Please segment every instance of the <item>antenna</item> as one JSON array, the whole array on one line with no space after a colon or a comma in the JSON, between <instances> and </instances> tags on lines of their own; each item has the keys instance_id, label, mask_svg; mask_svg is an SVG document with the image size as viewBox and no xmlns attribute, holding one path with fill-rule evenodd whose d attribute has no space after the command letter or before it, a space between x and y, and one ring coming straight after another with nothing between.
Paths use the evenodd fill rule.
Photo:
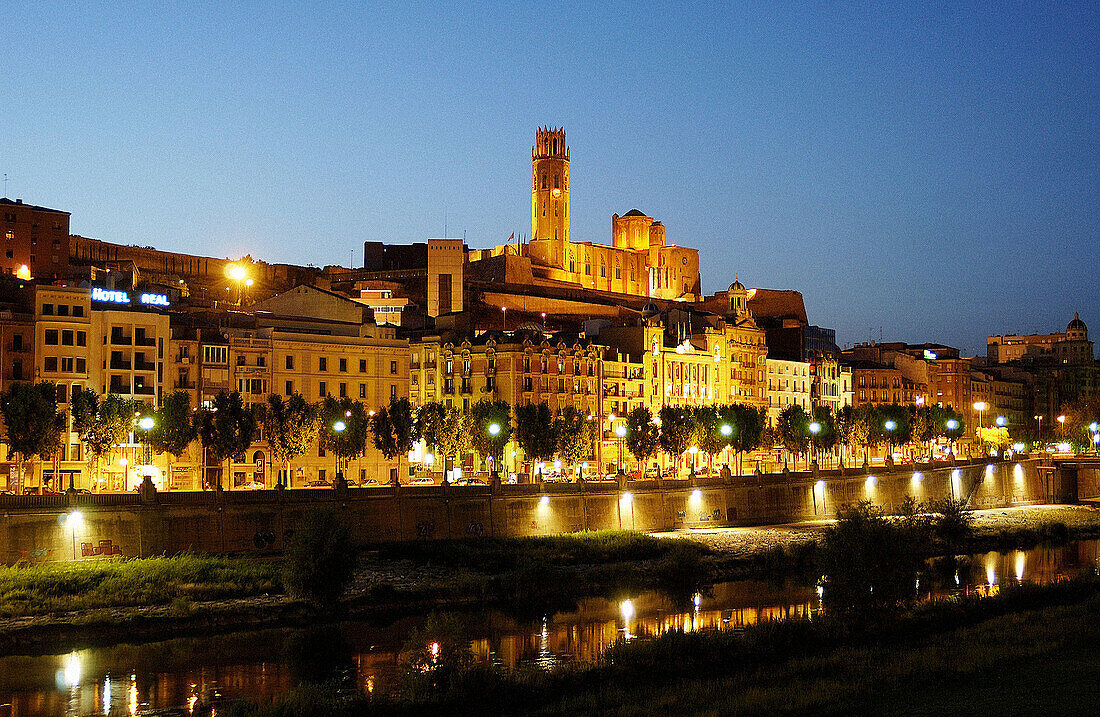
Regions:
<instances>
[{"instance_id":1,"label":"antenna","mask_svg":"<svg viewBox=\"0 0 1100 717\"><path fill-rule=\"evenodd\" d=\"M7 184L9 180L8 174L4 172L3 177L4 188L4 192L3 196L8 196L7 193Z\"/></svg>"}]
</instances>

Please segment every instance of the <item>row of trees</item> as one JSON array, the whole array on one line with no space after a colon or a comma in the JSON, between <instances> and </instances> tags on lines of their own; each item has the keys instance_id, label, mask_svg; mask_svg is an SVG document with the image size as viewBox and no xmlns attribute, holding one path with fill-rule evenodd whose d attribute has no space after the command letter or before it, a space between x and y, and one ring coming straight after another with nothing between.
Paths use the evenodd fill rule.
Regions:
<instances>
[{"instance_id":1,"label":"row of trees","mask_svg":"<svg viewBox=\"0 0 1100 717\"><path fill-rule=\"evenodd\" d=\"M834 450L850 460L861 453L867 461L872 447L895 450L904 446L929 456L938 440L954 441L966 433L963 415L949 407L930 406L864 405L859 407L845 406L836 411L824 406L816 406L809 410L797 405L788 406L779 415L767 438L772 445L781 446L796 457L804 455L816 457Z\"/></svg>"}]
</instances>

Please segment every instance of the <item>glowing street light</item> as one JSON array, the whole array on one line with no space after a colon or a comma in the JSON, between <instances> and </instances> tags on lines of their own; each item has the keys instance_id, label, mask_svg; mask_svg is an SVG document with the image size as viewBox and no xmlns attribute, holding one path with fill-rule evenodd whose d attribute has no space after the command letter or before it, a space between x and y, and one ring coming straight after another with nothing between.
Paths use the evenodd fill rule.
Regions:
<instances>
[{"instance_id":1,"label":"glowing street light","mask_svg":"<svg viewBox=\"0 0 1100 717\"><path fill-rule=\"evenodd\" d=\"M624 455L624 438L627 432L626 425L621 424L615 427L614 432L618 438L619 448L618 471L620 474L624 473L623 465Z\"/></svg>"},{"instance_id":2,"label":"glowing street light","mask_svg":"<svg viewBox=\"0 0 1100 717\"><path fill-rule=\"evenodd\" d=\"M729 437L732 433L732 427L729 423L725 423L720 426L720 431L721 435Z\"/></svg>"},{"instance_id":3,"label":"glowing street light","mask_svg":"<svg viewBox=\"0 0 1100 717\"><path fill-rule=\"evenodd\" d=\"M337 479L341 476L340 469L339 454L334 450L334 486ZM346 428L346 423L342 420L337 420L332 426L334 431L337 435L341 435Z\"/></svg>"},{"instance_id":4,"label":"glowing street light","mask_svg":"<svg viewBox=\"0 0 1100 717\"><path fill-rule=\"evenodd\" d=\"M489 435L495 437L499 435L501 431L501 427L499 423L493 422L487 428Z\"/></svg>"},{"instance_id":5,"label":"glowing street light","mask_svg":"<svg viewBox=\"0 0 1100 717\"><path fill-rule=\"evenodd\" d=\"M888 431L892 431L896 429L897 425L894 420L887 420L884 424L884 428Z\"/></svg>"},{"instance_id":6,"label":"glowing street light","mask_svg":"<svg viewBox=\"0 0 1100 717\"><path fill-rule=\"evenodd\" d=\"M997 417L995 422L998 427L1004 427L1007 422L1006 418L1002 415Z\"/></svg>"},{"instance_id":7,"label":"glowing street light","mask_svg":"<svg viewBox=\"0 0 1100 717\"><path fill-rule=\"evenodd\" d=\"M821 430L821 423L814 421L809 424L808 428L810 432L816 436Z\"/></svg>"},{"instance_id":8,"label":"glowing street light","mask_svg":"<svg viewBox=\"0 0 1100 717\"><path fill-rule=\"evenodd\" d=\"M951 431L957 430L959 426L958 420L952 418L945 422L946 428Z\"/></svg>"},{"instance_id":9,"label":"glowing street light","mask_svg":"<svg viewBox=\"0 0 1100 717\"><path fill-rule=\"evenodd\" d=\"M973 403L973 409L978 412L979 418L977 430L980 430L982 427L982 418L984 411L988 409L988 405L985 401L981 401Z\"/></svg>"}]
</instances>

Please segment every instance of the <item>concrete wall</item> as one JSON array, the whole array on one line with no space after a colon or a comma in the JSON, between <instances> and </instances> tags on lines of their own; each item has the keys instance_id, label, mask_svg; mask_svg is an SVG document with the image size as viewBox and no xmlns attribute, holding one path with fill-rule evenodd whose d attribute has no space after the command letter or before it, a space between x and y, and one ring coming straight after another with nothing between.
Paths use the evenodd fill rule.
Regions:
<instances>
[{"instance_id":1,"label":"concrete wall","mask_svg":"<svg viewBox=\"0 0 1100 717\"><path fill-rule=\"evenodd\" d=\"M357 540L364 542L460 537L544 535L598 529L670 530L678 528L775 523L834 516L837 509L866 499L891 511L909 494L922 501L955 495L969 500L974 509L1048 502L1071 502L1077 499L1077 484L1065 485L1057 468L1031 461L926 468L915 473L912 467L873 472L772 474L691 486L687 480L635 481L624 490L612 484L504 485L493 491L484 486L448 487L357 488L339 492L332 489L160 493L145 502L136 494L53 496L0 496L0 562L82 560L113 556L144 556L184 551L260 553L279 552L302 517L315 508L330 508L346 516Z\"/></svg>"}]
</instances>

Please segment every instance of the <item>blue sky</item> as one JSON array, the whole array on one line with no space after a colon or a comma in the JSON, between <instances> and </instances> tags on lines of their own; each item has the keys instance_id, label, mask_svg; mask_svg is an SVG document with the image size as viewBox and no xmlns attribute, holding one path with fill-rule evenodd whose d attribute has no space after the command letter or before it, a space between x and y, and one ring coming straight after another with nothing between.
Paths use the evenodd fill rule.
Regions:
<instances>
[{"instance_id":1,"label":"blue sky","mask_svg":"<svg viewBox=\"0 0 1100 717\"><path fill-rule=\"evenodd\" d=\"M637 208L665 222L669 242L700 248L706 293L726 287L736 272L749 285L802 290L812 322L837 328L841 344L869 339L936 341L983 352L987 333L1061 330L1075 310L1100 333L1100 4L956 3L679 4L399 4L193 4L29 4L8 10L0 35L0 64L7 79L0 125L0 172L8 174L7 195L70 211L74 233L166 249L318 265L359 261L364 239L405 243L448 233L480 248L529 230L529 152L537 125L564 125L572 152L572 236L579 241L610 242L610 215Z\"/></svg>"}]
</instances>

